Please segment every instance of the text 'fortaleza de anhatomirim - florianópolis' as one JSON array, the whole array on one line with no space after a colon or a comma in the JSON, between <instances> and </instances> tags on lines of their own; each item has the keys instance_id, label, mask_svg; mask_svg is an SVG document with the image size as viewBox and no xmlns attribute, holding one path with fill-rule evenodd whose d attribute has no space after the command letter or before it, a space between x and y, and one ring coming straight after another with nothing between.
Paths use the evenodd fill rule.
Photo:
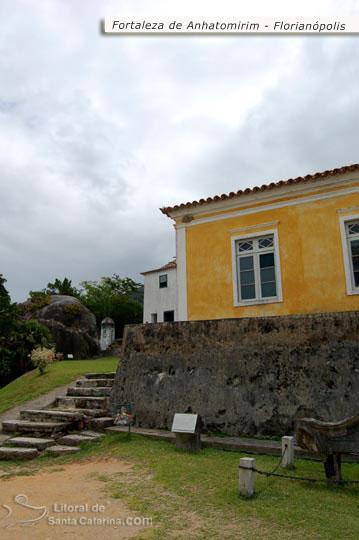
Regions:
<instances>
[{"instance_id":1,"label":"text 'fortaleza de anhatomirim - florian\u00f3polis'","mask_svg":"<svg viewBox=\"0 0 359 540\"><path fill-rule=\"evenodd\" d=\"M315 21L311 22L305 21L301 21L289 22L285 20L256 22L254 21L246 21L202 20L201 21L191 20L156 21L152 19L150 20L131 20L127 17L123 19L112 19L110 29L106 24L106 31L121 32L121 31L130 32L182 32L186 33L199 32L216 32L239 33L283 33L287 32L298 33L345 32L347 25L343 22L334 20L330 22Z\"/></svg>"}]
</instances>

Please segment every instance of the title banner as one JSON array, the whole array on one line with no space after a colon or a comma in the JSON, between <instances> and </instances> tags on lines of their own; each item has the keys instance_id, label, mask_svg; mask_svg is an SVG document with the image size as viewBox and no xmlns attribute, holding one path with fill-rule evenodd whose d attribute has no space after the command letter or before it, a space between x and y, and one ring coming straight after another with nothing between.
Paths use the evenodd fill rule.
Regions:
<instances>
[{"instance_id":1,"label":"title banner","mask_svg":"<svg viewBox=\"0 0 359 540\"><path fill-rule=\"evenodd\" d=\"M196 17L149 17L136 15L132 17L127 16L107 17L104 22L104 33L121 34L250 34L345 34L351 33L355 34L359 33L359 17L321 17L317 18L309 17L207 17L200 18Z\"/></svg>"}]
</instances>

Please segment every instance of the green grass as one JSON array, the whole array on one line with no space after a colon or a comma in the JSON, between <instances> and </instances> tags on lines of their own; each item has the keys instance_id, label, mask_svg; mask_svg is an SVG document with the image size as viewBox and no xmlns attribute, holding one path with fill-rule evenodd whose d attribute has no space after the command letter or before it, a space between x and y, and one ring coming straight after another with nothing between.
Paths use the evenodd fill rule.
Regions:
<instances>
[{"instance_id":1,"label":"green grass","mask_svg":"<svg viewBox=\"0 0 359 540\"><path fill-rule=\"evenodd\" d=\"M359 536L359 485L340 486L272 478L256 475L256 496L250 500L238 496L238 472L239 458L244 454L205 449L195 455L176 450L174 445L168 442L151 440L137 435L114 434L90 445L85 445L79 454L58 458L42 456L25 465L7 463L0 466L11 477L12 470L38 470L49 465L65 466L69 463L95 456L111 456L131 462L134 466L127 472L97 475L107 495L117 499L123 499L131 510L140 517L153 517L153 527L149 527L136 539L157 540L185 539L208 540L283 540L357 540ZM293 474L315 478L324 478L324 469L322 463L298 459ZM266 456L256 456L258 469L272 470L279 459ZM343 464L343 475L345 479L359 479L359 464ZM92 475L96 475L96 461Z\"/></svg>"},{"instance_id":2,"label":"green grass","mask_svg":"<svg viewBox=\"0 0 359 540\"><path fill-rule=\"evenodd\" d=\"M89 372L105 372L116 371L119 359L116 357L105 357L101 358L88 360L68 360L51 364L43 375L40 375L38 369L28 372L16 379L6 386L0 389L0 414L15 406L35 398L52 390L55 388L69 383L78 377Z\"/></svg>"}]
</instances>

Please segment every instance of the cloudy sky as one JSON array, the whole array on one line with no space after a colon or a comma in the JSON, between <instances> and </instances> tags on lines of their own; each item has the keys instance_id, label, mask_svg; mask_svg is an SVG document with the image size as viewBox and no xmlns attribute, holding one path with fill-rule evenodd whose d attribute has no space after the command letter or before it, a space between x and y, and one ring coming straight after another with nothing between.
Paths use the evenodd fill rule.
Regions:
<instances>
[{"instance_id":1,"label":"cloudy sky","mask_svg":"<svg viewBox=\"0 0 359 540\"><path fill-rule=\"evenodd\" d=\"M99 32L100 20L111 15L224 16L275 15L330 16L359 15L353 1L307 0L289 2L274 0L270 3L258 0L252 2L197 0L150 1L95 0L2 0L0 4L0 272L6 277L13 302L25 300L29 291L41 289L56 278L69 277L76 286L83 280L95 280L115 273L141 281L140 272L165 263L175 255L175 236L171 220L159 213L161 207L358 162L359 90L359 37L231 36L134 37L104 36Z\"/></svg>"}]
</instances>

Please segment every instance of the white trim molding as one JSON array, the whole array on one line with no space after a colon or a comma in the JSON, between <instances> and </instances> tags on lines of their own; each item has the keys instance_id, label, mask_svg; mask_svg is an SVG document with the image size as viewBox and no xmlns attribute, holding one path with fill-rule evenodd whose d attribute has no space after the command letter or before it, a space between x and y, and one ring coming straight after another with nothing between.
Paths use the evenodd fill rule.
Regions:
<instances>
[{"instance_id":1,"label":"white trim molding","mask_svg":"<svg viewBox=\"0 0 359 540\"><path fill-rule=\"evenodd\" d=\"M359 288L355 288L353 280L352 263L350 256L347 234L346 229L346 223L355 220L359 220L359 213L355 214L347 215L339 217L342 244L344 267L346 283L347 295L359 295Z\"/></svg>"},{"instance_id":2,"label":"white trim molding","mask_svg":"<svg viewBox=\"0 0 359 540\"><path fill-rule=\"evenodd\" d=\"M186 258L186 228L176 229L176 249L177 271L177 320L182 321L187 321L187 281Z\"/></svg>"},{"instance_id":3,"label":"white trim molding","mask_svg":"<svg viewBox=\"0 0 359 540\"><path fill-rule=\"evenodd\" d=\"M270 230L260 231L231 237L232 265L233 300L233 304L235 307L244 306L264 304L269 304L281 302L283 301L281 272L279 250L278 229L272 229ZM237 264L236 241L245 239L256 238L273 234L274 244L274 252L275 268L277 291L277 295L275 298L247 300L243 301L239 299L240 297L239 293Z\"/></svg>"},{"instance_id":4,"label":"white trim molding","mask_svg":"<svg viewBox=\"0 0 359 540\"><path fill-rule=\"evenodd\" d=\"M309 203L327 199L359 193L359 186L354 186L354 187L327 192L320 193L315 195L297 198L270 204L264 204L263 206L247 208L233 212L198 219L186 224L176 224L175 227L178 230L182 228L196 226L205 223L218 221L246 215L254 214L268 211L291 206L295 206L299 204Z\"/></svg>"},{"instance_id":5,"label":"white trim molding","mask_svg":"<svg viewBox=\"0 0 359 540\"><path fill-rule=\"evenodd\" d=\"M359 211L359 206L353 206L355 207L351 207L339 209L335 212L338 214L343 214L347 212L352 212Z\"/></svg>"}]
</instances>

